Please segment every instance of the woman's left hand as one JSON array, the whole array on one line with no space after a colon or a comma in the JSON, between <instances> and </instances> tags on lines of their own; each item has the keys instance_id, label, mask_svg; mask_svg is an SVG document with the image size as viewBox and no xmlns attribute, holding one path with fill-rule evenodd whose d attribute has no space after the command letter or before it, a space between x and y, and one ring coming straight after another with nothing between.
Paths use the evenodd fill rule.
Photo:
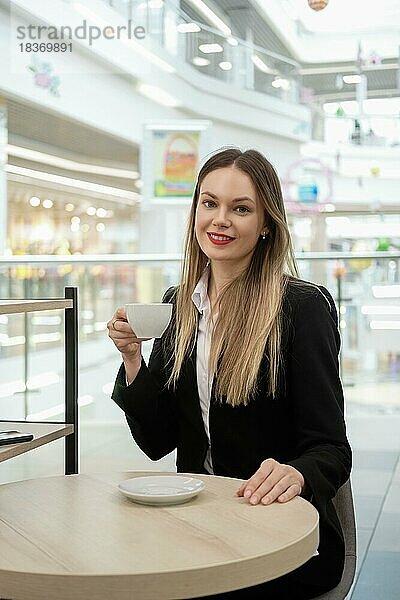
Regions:
<instances>
[{"instance_id":1,"label":"woman's left hand","mask_svg":"<svg viewBox=\"0 0 400 600\"><path fill-rule=\"evenodd\" d=\"M260 502L266 505L278 500L280 502L286 502L290 500L301 493L304 487L305 483L303 475L296 469L290 465L282 464L271 458L268 458L261 463L260 467L252 477L241 485L236 495L246 497L253 506Z\"/></svg>"}]
</instances>

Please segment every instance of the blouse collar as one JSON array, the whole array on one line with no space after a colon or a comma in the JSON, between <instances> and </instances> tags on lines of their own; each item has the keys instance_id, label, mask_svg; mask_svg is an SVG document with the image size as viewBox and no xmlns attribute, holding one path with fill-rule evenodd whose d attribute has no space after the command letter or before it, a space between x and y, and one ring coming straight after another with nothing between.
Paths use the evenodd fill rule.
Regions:
<instances>
[{"instance_id":1,"label":"blouse collar","mask_svg":"<svg viewBox=\"0 0 400 600\"><path fill-rule=\"evenodd\" d=\"M202 314L204 310L209 307L208 290L208 284L210 272L210 262L208 262L194 290L191 298L196 307L200 314Z\"/></svg>"}]
</instances>

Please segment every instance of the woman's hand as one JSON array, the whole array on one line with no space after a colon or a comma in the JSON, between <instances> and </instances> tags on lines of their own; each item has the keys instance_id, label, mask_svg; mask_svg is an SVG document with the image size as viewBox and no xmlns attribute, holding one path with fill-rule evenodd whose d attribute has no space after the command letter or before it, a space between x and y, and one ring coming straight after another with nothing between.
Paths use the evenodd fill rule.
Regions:
<instances>
[{"instance_id":1,"label":"woman's hand","mask_svg":"<svg viewBox=\"0 0 400 600\"><path fill-rule=\"evenodd\" d=\"M237 492L237 496L242 496L248 499L251 504L255 505L260 502L266 505L278 500L280 502L286 502L290 500L301 493L304 487L305 483L303 475L296 469L290 465L282 464L271 458L268 458L261 463L260 467L252 477L241 485Z\"/></svg>"},{"instance_id":2,"label":"woman's hand","mask_svg":"<svg viewBox=\"0 0 400 600\"><path fill-rule=\"evenodd\" d=\"M129 363L141 361L141 342L145 340L142 338L138 338L131 328L127 320L125 308L121 307L116 310L112 318L107 324L108 334L123 357L124 361Z\"/></svg>"}]
</instances>

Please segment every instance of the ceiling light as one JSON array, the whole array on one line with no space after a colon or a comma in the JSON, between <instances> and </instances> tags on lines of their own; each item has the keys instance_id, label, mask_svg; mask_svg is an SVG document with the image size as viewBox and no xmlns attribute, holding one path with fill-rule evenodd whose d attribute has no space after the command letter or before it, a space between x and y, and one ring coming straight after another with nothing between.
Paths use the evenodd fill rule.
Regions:
<instances>
[{"instance_id":1,"label":"ceiling light","mask_svg":"<svg viewBox=\"0 0 400 600\"><path fill-rule=\"evenodd\" d=\"M94 216L96 213L96 208L93 206L89 206L86 211L87 215L92 216Z\"/></svg>"},{"instance_id":2,"label":"ceiling light","mask_svg":"<svg viewBox=\"0 0 400 600\"><path fill-rule=\"evenodd\" d=\"M228 37L226 40L228 44L230 44L232 46L237 46L239 43L237 39L233 37Z\"/></svg>"},{"instance_id":3,"label":"ceiling light","mask_svg":"<svg viewBox=\"0 0 400 600\"><path fill-rule=\"evenodd\" d=\"M290 88L290 81L284 78L279 78L279 77L273 80L271 84L274 88L280 88L286 91Z\"/></svg>"},{"instance_id":4,"label":"ceiling light","mask_svg":"<svg viewBox=\"0 0 400 600\"><path fill-rule=\"evenodd\" d=\"M198 67L205 66L206 66L210 64L210 60L202 57L197 56L195 57L194 57L192 61L195 66L200 66Z\"/></svg>"},{"instance_id":5,"label":"ceiling light","mask_svg":"<svg viewBox=\"0 0 400 600\"><path fill-rule=\"evenodd\" d=\"M46 208L51 208L53 207L53 203L52 200L48 199L45 199L43 202L43 207Z\"/></svg>"},{"instance_id":6,"label":"ceiling light","mask_svg":"<svg viewBox=\"0 0 400 600\"><path fill-rule=\"evenodd\" d=\"M389 298L400 297L400 285L385 285L379 286L374 284L372 287L373 296L377 298Z\"/></svg>"},{"instance_id":7,"label":"ceiling light","mask_svg":"<svg viewBox=\"0 0 400 600\"><path fill-rule=\"evenodd\" d=\"M175 107L179 106L179 102L171 95L160 88L149 84L140 83L137 88L139 92L143 95L160 104L164 106L171 107Z\"/></svg>"},{"instance_id":8,"label":"ceiling light","mask_svg":"<svg viewBox=\"0 0 400 600\"><path fill-rule=\"evenodd\" d=\"M232 63L229 61L223 61L219 63L219 66L222 70L227 71L231 70L232 68Z\"/></svg>"},{"instance_id":9,"label":"ceiling light","mask_svg":"<svg viewBox=\"0 0 400 600\"><path fill-rule=\"evenodd\" d=\"M177 30L181 33L193 33L201 31L201 29L198 24L191 22L193 23L181 23L177 26Z\"/></svg>"},{"instance_id":10,"label":"ceiling light","mask_svg":"<svg viewBox=\"0 0 400 600\"><path fill-rule=\"evenodd\" d=\"M202 0L188 0L199 12L205 16L208 21L223 33L228 36L231 36L231 30Z\"/></svg>"},{"instance_id":11,"label":"ceiling light","mask_svg":"<svg viewBox=\"0 0 400 600\"><path fill-rule=\"evenodd\" d=\"M25 177L29 180L34 179L43 182L55 184L96 193L115 197L120 200L123 198L125 204L130 204L134 205L136 201L141 196L136 192L128 191L124 189L107 186L86 181L52 174L23 167L7 164L4 170L8 173Z\"/></svg>"},{"instance_id":12,"label":"ceiling light","mask_svg":"<svg viewBox=\"0 0 400 600\"><path fill-rule=\"evenodd\" d=\"M72 212L74 209L75 208L73 204L71 203L67 203L65 206L65 210L68 212Z\"/></svg>"},{"instance_id":13,"label":"ceiling light","mask_svg":"<svg viewBox=\"0 0 400 600\"><path fill-rule=\"evenodd\" d=\"M206 44L202 44L199 46L199 50L204 53L206 54L223 52L223 48L220 44L216 43L210 43Z\"/></svg>"},{"instance_id":14,"label":"ceiling light","mask_svg":"<svg viewBox=\"0 0 400 600\"><path fill-rule=\"evenodd\" d=\"M104 218L106 216L107 212L104 208L98 208L96 212L97 217L102 218Z\"/></svg>"},{"instance_id":15,"label":"ceiling light","mask_svg":"<svg viewBox=\"0 0 400 600\"><path fill-rule=\"evenodd\" d=\"M343 77L343 81L348 84L357 84L361 82L361 76L359 75L344 75Z\"/></svg>"},{"instance_id":16,"label":"ceiling light","mask_svg":"<svg viewBox=\"0 0 400 600\"><path fill-rule=\"evenodd\" d=\"M89 231L90 227L88 224L84 224L81 226L81 230L83 233L87 233Z\"/></svg>"},{"instance_id":17,"label":"ceiling light","mask_svg":"<svg viewBox=\"0 0 400 600\"><path fill-rule=\"evenodd\" d=\"M32 196L34 197L31 197L29 202L31 206L35 207L39 206L41 201L40 200L38 197Z\"/></svg>"},{"instance_id":18,"label":"ceiling light","mask_svg":"<svg viewBox=\"0 0 400 600\"><path fill-rule=\"evenodd\" d=\"M79 224L80 222L80 218L77 216L75 216L71 218L71 223L74 224L74 223Z\"/></svg>"},{"instance_id":19,"label":"ceiling light","mask_svg":"<svg viewBox=\"0 0 400 600\"><path fill-rule=\"evenodd\" d=\"M251 59L253 63L258 69L264 73L269 74L275 74L276 71L275 71L268 66L262 59L255 54L251 55Z\"/></svg>"},{"instance_id":20,"label":"ceiling light","mask_svg":"<svg viewBox=\"0 0 400 600\"><path fill-rule=\"evenodd\" d=\"M372 320L370 323L370 328L373 330L400 330L400 320L396 321L378 321Z\"/></svg>"},{"instance_id":21,"label":"ceiling light","mask_svg":"<svg viewBox=\"0 0 400 600\"><path fill-rule=\"evenodd\" d=\"M367 315L400 315L400 306L394 306L396 305L390 306L379 305L371 306L365 305L361 307L361 313Z\"/></svg>"},{"instance_id":22,"label":"ceiling light","mask_svg":"<svg viewBox=\"0 0 400 600\"><path fill-rule=\"evenodd\" d=\"M136 171L132 171L124 169L115 168L76 162L71 160L22 147L11 145L7 145L6 149L8 154L16 157L25 159L36 162L43 163L68 170L82 172L121 178L135 179L139 177L139 173Z\"/></svg>"},{"instance_id":23,"label":"ceiling light","mask_svg":"<svg viewBox=\"0 0 400 600\"><path fill-rule=\"evenodd\" d=\"M105 230L105 226L104 223L98 223L96 226L96 230L99 232L103 232Z\"/></svg>"}]
</instances>

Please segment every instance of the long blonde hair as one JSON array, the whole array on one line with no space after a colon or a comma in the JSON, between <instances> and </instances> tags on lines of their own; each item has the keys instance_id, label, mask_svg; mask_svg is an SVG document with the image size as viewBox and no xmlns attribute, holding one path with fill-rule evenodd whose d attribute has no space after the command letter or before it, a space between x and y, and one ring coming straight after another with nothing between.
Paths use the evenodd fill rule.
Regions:
<instances>
[{"instance_id":1,"label":"long blonde hair","mask_svg":"<svg viewBox=\"0 0 400 600\"><path fill-rule=\"evenodd\" d=\"M248 267L224 288L219 297L219 312L212 332L209 362L210 374L216 374L215 396L220 402L224 401L233 406L246 405L258 390L258 378L262 359L266 349L269 365L268 393L274 397L277 392L281 356L280 347L282 326L281 319L282 302L289 276L298 277L298 273L286 217L279 178L270 162L257 150L241 151L235 148L229 148L220 151L209 158L200 170L194 192L184 246L184 255L179 286L176 291L176 307L175 326L171 340L174 351L171 357L172 369L166 387L176 386L184 360L193 350L197 335L199 314L190 297L207 264L208 258L201 249L195 235L195 217L201 183L208 174L216 169L233 166L249 176L263 207L269 230L266 240L259 238Z\"/></svg>"}]
</instances>

